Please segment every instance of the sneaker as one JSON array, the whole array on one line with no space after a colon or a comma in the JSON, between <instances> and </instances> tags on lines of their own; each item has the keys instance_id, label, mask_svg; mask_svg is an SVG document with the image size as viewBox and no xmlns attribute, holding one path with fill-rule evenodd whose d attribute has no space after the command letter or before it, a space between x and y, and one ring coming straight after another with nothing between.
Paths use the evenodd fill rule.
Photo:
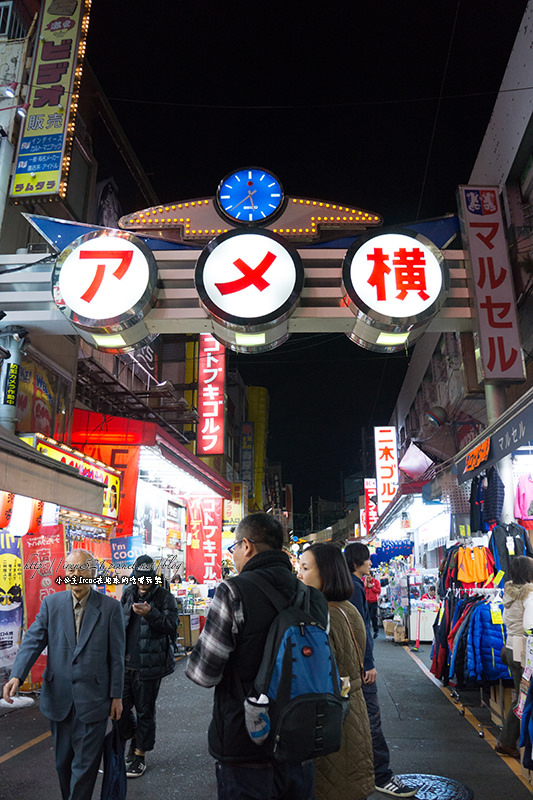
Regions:
<instances>
[{"instance_id":1,"label":"sneaker","mask_svg":"<svg viewBox=\"0 0 533 800\"><path fill-rule=\"evenodd\" d=\"M134 760L135 756L135 751L136 745L134 739L132 739L129 746L128 751L125 757L126 768L130 767Z\"/></svg>"},{"instance_id":2,"label":"sneaker","mask_svg":"<svg viewBox=\"0 0 533 800\"><path fill-rule=\"evenodd\" d=\"M408 786L401 781L397 776L393 775L384 786L376 786L376 791L386 794L393 797L412 797L416 794L420 787L416 786Z\"/></svg>"},{"instance_id":3,"label":"sneaker","mask_svg":"<svg viewBox=\"0 0 533 800\"><path fill-rule=\"evenodd\" d=\"M128 778L134 778L142 776L145 771L146 767L144 759L144 756L135 755L133 760L126 768L126 774Z\"/></svg>"}]
</instances>

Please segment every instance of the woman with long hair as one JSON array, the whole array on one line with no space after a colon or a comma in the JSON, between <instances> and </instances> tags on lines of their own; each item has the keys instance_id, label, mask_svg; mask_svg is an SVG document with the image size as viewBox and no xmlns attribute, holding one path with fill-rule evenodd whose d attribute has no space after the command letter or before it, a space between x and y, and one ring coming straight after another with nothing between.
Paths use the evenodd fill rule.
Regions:
<instances>
[{"instance_id":1,"label":"woman with long hair","mask_svg":"<svg viewBox=\"0 0 533 800\"><path fill-rule=\"evenodd\" d=\"M508 666L511 672L516 693L516 699L507 713L499 739L495 746L495 751L512 757L519 758L517 743L520 732L520 721L515 713L520 692L520 684L523 670L520 658L516 659L515 654L522 651L522 645L525 641L524 632L533 626L533 559L526 556L516 556L511 561L509 571L510 581L505 583L503 599L503 621L506 627L506 642L501 654L502 662Z\"/></svg>"},{"instance_id":2,"label":"woman with long hair","mask_svg":"<svg viewBox=\"0 0 533 800\"><path fill-rule=\"evenodd\" d=\"M349 601L353 590L351 578L344 558L338 547L325 543L317 543L304 550L300 558L298 576L305 584L320 589L328 600L330 615L330 636L341 677L348 677L350 682L350 709L344 724L340 751L315 759L316 800L363 800L374 790L374 772L371 735L366 706L362 691L362 671L366 640L365 625L359 612Z\"/></svg>"}]
</instances>

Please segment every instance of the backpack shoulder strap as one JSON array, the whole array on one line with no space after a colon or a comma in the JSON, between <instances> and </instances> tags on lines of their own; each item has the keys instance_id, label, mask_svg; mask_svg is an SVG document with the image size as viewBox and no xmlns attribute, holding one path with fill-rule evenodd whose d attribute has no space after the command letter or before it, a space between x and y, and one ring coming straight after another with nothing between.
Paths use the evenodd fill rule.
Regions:
<instances>
[{"instance_id":1,"label":"backpack shoulder strap","mask_svg":"<svg viewBox=\"0 0 533 800\"><path fill-rule=\"evenodd\" d=\"M306 585L299 581L296 593L294 599L289 600L267 580L256 571L241 573L239 577L253 583L267 598L278 612L278 613L287 608L293 605L304 610L309 614L310 604L310 594Z\"/></svg>"}]
</instances>

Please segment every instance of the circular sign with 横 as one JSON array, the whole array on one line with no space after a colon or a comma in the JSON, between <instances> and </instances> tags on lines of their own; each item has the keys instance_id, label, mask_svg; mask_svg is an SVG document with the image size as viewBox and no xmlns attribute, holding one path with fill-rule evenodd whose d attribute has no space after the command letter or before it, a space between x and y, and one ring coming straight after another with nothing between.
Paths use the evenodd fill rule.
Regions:
<instances>
[{"instance_id":1,"label":"circular sign with \u6a2a","mask_svg":"<svg viewBox=\"0 0 533 800\"><path fill-rule=\"evenodd\" d=\"M58 257L52 276L53 297L58 308L80 332L87 339L97 347L116 350L127 349L145 344L149 334L143 322L145 316L155 303L157 280L157 264L150 249L138 238L128 233L111 229L100 229L77 238Z\"/></svg>"},{"instance_id":2,"label":"circular sign with \u6a2a","mask_svg":"<svg viewBox=\"0 0 533 800\"><path fill-rule=\"evenodd\" d=\"M288 338L288 318L298 304L304 281L304 270L298 253L279 236L263 229L247 229L246 231L234 230L216 237L204 249L197 262L195 272L195 284L202 304L213 321L213 334L231 349L237 352L257 352L272 349Z\"/></svg>"},{"instance_id":3,"label":"circular sign with \u6a2a","mask_svg":"<svg viewBox=\"0 0 533 800\"><path fill-rule=\"evenodd\" d=\"M342 276L345 302L357 318L353 330L347 335L364 348L385 352L392 352L406 348L422 335L430 321L441 309L447 297L449 286L449 275L445 261L440 250L426 237L408 230L393 230L383 233L366 235L357 239L347 252L343 261Z\"/></svg>"}]
</instances>

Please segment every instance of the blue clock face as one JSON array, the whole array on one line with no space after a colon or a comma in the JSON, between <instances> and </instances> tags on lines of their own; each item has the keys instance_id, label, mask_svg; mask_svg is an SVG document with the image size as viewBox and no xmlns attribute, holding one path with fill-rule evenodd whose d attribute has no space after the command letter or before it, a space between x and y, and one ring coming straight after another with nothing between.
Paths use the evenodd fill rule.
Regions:
<instances>
[{"instance_id":1,"label":"blue clock face","mask_svg":"<svg viewBox=\"0 0 533 800\"><path fill-rule=\"evenodd\" d=\"M247 168L232 173L220 183L217 193L218 204L223 214L234 222L246 224L267 222L277 215L283 203L284 196L281 185L277 178L271 173L259 168Z\"/></svg>"}]
</instances>

